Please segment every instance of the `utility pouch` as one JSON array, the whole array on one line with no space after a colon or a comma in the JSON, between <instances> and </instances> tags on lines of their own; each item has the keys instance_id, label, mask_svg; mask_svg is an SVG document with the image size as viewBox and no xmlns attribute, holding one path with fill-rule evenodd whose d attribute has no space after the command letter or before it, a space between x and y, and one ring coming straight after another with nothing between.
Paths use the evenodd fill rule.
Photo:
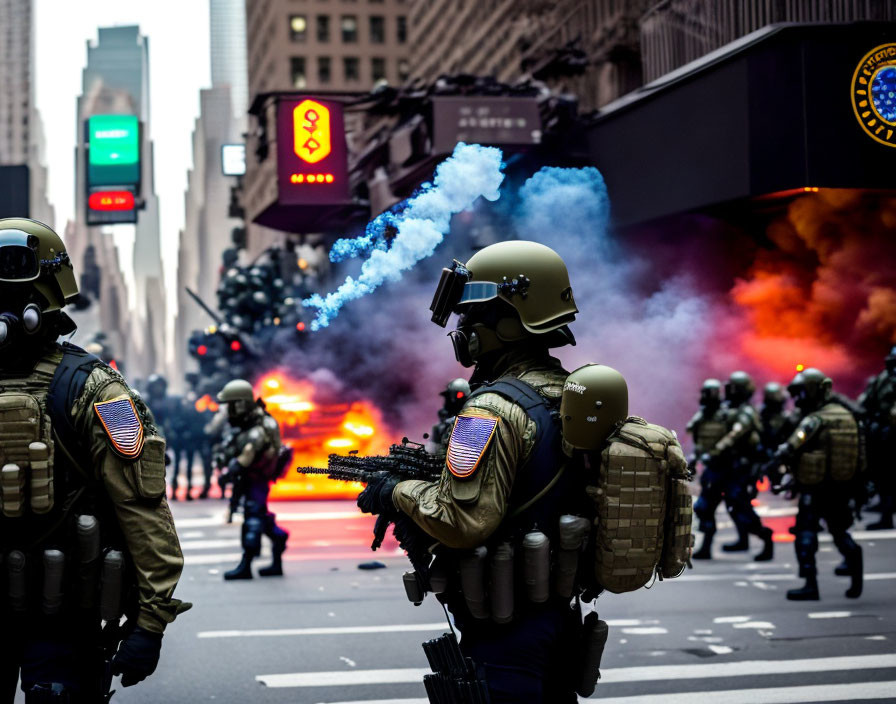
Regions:
<instances>
[{"instance_id":1,"label":"utility pouch","mask_svg":"<svg viewBox=\"0 0 896 704\"><path fill-rule=\"evenodd\" d=\"M44 442L31 442L28 447L30 470L30 503L32 511L37 514L44 514L50 511L54 502L54 490L52 473L50 465L49 447Z\"/></svg>"},{"instance_id":2,"label":"utility pouch","mask_svg":"<svg viewBox=\"0 0 896 704\"><path fill-rule=\"evenodd\" d=\"M101 576L100 617L103 622L118 624L122 614L123 574L124 564L123 554L116 550L109 550L106 554L103 561Z\"/></svg>"},{"instance_id":3,"label":"utility pouch","mask_svg":"<svg viewBox=\"0 0 896 704\"><path fill-rule=\"evenodd\" d=\"M590 697L594 692L597 682L600 677L600 667L603 653L608 637L608 624L599 618L597 612L591 612L584 619L583 639L581 651L582 655L579 684L576 690L577 694L582 697Z\"/></svg>"},{"instance_id":4,"label":"utility pouch","mask_svg":"<svg viewBox=\"0 0 896 704\"><path fill-rule=\"evenodd\" d=\"M9 606L12 611L21 613L27 610L27 576L26 571L27 567L25 554L20 551L14 549L6 556L7 586Z\"/></svg>"},{"instance_id":5,"label":"utility pouch","mask_svg":"<svg viewBox=\"0 0 896 704\"><path fill-rule=\"evenodd\" d=\"M100 572L100 534L98 522L94 516L86 515L80 515L77 522L78 553L79 557L78 575L80 599L79 604L82 609L89 609L94 607L99 588Z\"/></svg>"},{"instance_id":6,"label":"utility pouch","mask_svg":"<svg viewBox=\"0 0 896 704\"><path fill-rule=\"evenodd\" d=\"M796 478L801 485L808 486L813 486L819 484L824 480L827 467L827 458L824 451L813 451L803 453L799 458L796 473Z\"/></svg>"},{"instance_id":7,"label":"utility pouch","mask_svg":"<svg viewBox=\"0 0 896 704\"><path fill-rule=\"evenodd\" d=\"M532 603L542 603L548 600L550 593L550 541L544 533L534 530L526 534L523 540L524 577L527 597Z\"/></svg>"},{"instance_id":8,"label":"utility pouch","mask_svg":"<svg viewBox=\"0 0 896 704\"><path fill-rule=\"evenodd\" d=\"M0 471L0 491L2 491L2 511L4 516L8 518L16 518L22 516L24 508L25 474L24 470L16 464L6 464Z\"/></svg>"},{"instance_id":9,"label":"utility pouch","mask_svg":"<svg viewBox=\"0 0 896 704\"><path fill-rule=\"evenodd\" d=\"M58 550L48 549L43 552L43 574L42 607L43 613L49 616L57 614L61 610L63 599L63 592L62 588L65 562L65 555Z\"/></svg>"},{"instance_id":10,"label":"utility pouch","mask_svg":"<svg viewBox=\"0 0 896 704\"><path fill-rule=\"evenodd\" d=\"M556 555L556 566L553 579L554 585L554 592L559 596L565 598L571 598L575 588L580 556L589 530L590 524L586 518L567 514L560 517L559 522L559 548Z\"/></svg>"},{"instance_id":11,"label":"utility pouch","mask_svg":"<svg viewBox=\"0 0 896 704\"><path fill-rule=\"evenodd\" d=\"M139 496L144 499L152 500L161 498L165 493L166 489L165 474L165 441L159 436L149 436L145 438L142 456L132 466L135 487Z\"/></svg>"},{"instance_id":12,"label":"utility pouch","mask_svg":"<svg viewBox=\"0 0 896 704\"><path fill-rule=\"evenodd\" d=\"M491 609L491 617L493 621L500 624L510 622L513 616L514 608L514 553L512 544L506 542L497 545L490 557L489 578Z\"/></svg>"},{"instance_id":13,"label":"utility pouch","mask_svg":"<svg viewBox=\"0 0 896 704\"><path fill-rule=\"evenodd\" d=\"M416 571L406 571L402 576L404 587L409 601L418 607L423 601L425 596L425 592L421 584L420 579Z\"/></svg>"},{"instance_id":14,"label":"utility pouch","mask_svg":"<svg viewBox=\"0 0 896 704\"><path fill-rule=\"evenodd\" d=\"M487 551L485 547L481 546L467 553L460 557L459 565L461 588L466 604L471 615L477 619L487 619L489 615L485 585L486 573Z\"/></svg>"}]
</instances>

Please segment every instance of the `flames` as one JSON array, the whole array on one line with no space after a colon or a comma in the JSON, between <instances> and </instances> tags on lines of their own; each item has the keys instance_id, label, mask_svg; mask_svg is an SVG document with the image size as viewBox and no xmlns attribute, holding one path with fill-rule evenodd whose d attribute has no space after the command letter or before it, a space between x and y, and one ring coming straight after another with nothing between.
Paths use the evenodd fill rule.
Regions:
<instances>
[{"instance_id":1,"label":"flames","mask_svg":"<svg viewBox=\"0 0 896 704\"><path fill-rule=\"evenodd\" d=\"M775 248L760 250L746 275L736 281L730 293L735 306L746 317L739 345L745 356L771 375L788 382L798 364L817 367L835 379L835 383L854 393L862 388L866 375L880 368L883 355L896 340L896 197L867 192L837 189L821 189L791 202L785 215L774 221L765 233Z\"/></svg>"},{"instance_id":2,"label":"flames","mask_svg":"<svg viewBox=\"0 0 896 704\"><path fill-rule=\"evenodd\" d=\"M346 454L355 450L363 455L385 453L389 446L388 434L377 407L366 401L346 402L319 398L313 383L307 380L293 378L282 370L266 374L255 385L255 394L263 399L269 412L280 424L282 440L294 449L293 464L287 474L272 487L271 498L277 499L314 498L315 499L355 498L364 485L333 481L322 475L300 475L293 470L298 466L311 466L326 467L328 454Z\"/></svg>"}]
</instances>

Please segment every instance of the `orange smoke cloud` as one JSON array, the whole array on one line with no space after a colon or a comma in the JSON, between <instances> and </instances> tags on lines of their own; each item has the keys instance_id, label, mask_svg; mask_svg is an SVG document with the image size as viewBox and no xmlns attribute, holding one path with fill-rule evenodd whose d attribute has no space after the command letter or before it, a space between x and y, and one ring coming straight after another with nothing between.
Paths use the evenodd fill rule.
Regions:
<instances>
[{"instance_id":1,"label":"orange smoke cloud","mask_svg":"<svg viewBox=\"0 0 896 704\"><path fill-rule=\"evenodd\" d=\"M879 368L884 351L896 340L896 197L859 191L826 189L792 201L785 215L774 221L766 232L775 249L761 249L746 276L737 280L730 291L733 302L745 315L747 325L741 335L740 346L749 359L773 375L787 379L799 363L820 368L842 385L855 392L867 374Z\"/></svg>"}]
</instances>

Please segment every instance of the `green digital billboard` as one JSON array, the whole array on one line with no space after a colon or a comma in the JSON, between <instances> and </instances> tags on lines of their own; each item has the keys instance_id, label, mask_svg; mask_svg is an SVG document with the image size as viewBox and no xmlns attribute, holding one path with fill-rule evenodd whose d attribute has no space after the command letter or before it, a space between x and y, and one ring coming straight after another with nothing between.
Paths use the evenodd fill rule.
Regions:
<instances>
[{"instance_id":1,"label":"green digital billboard","mask_svg":"<svg viewBox=\"0 0 896 704\"><path fill-rule=\"evenodd\" d=\"M140 184L140 129L137 117L132 115L93 115L87 119L87 139L88 153L87 178L88 186L128 186Z\"/></svg>"}]
</instances>

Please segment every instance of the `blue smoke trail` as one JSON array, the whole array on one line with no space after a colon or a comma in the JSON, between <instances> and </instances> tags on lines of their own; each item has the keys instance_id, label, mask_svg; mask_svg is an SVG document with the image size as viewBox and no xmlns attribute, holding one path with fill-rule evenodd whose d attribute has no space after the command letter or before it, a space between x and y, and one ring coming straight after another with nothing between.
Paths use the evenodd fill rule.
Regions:
<instances>
[{"instance_id":1,"label":"blue smoke trail","mask_svg":"<svg viewBox=\"0 0 896 704\"><path fill-rule=\"evenodd\" d=\"M337 290L326 295L314 294L303 301L303 306L317 309L317 316L310 326L315 330L328 326L345 303L371 293L383 283L400 279L403 272L433 253L449 230L451 216L471 207L480 196L492 201L498 200L500 186L504 178L501 151L497 148L459 143L451 156L439 165L432 184L424 184L419 193L408 200L402 210L383 213L368 226L364 235L354 239L338 240L331 253L332 261L340 261L350 257L369 255L362 265L358 278L347 277ZM387 248L384 233L387 225L398 231Z\"/></svg>"}]
</instances>

